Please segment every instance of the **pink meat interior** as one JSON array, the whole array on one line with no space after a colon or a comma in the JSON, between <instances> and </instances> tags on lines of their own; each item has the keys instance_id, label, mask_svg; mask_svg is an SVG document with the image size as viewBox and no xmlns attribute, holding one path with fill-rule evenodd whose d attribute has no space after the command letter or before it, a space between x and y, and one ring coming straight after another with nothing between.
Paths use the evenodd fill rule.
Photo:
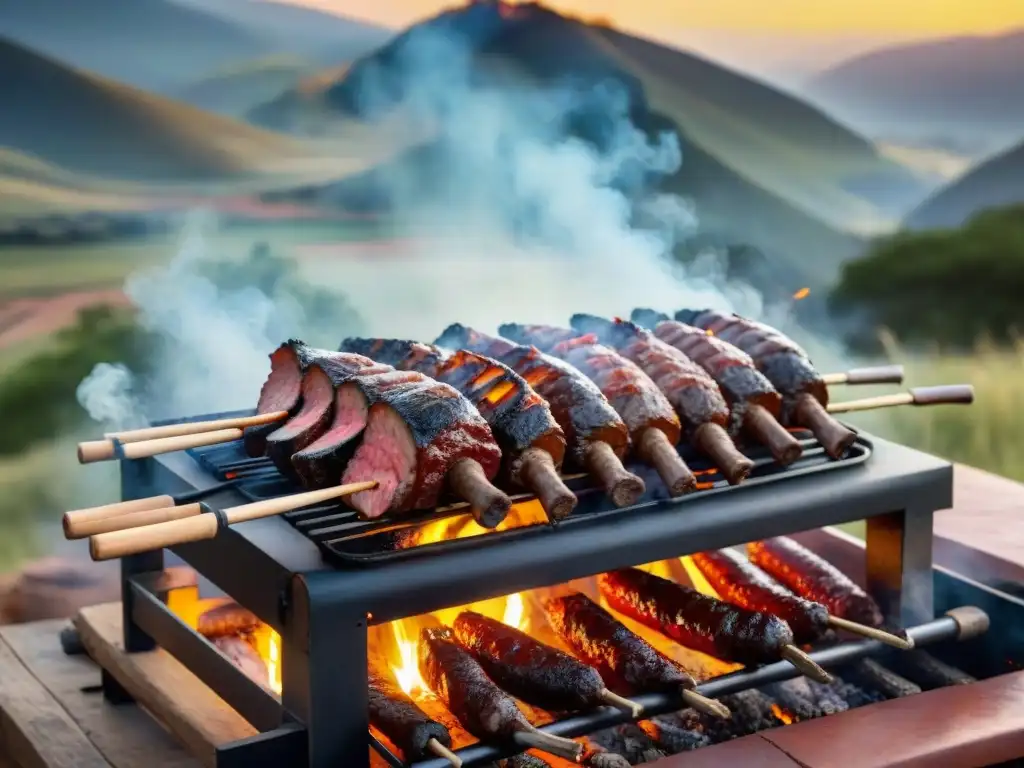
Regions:
<instances>
[{"instance_id":1,"label":"pink meat interior","mask_svg":"<svg viewBox=\"0 0 1024 768\"><path fill-rule=\"evenodd\" d=\"M311 367L302 378L301 384L302 406L299 412L269 436L268 441L291 440L320 421L333 403L333 388L329 377L319 368Z\"/></svg>"},{"instance_id":2,"label":"pink meat interior","mask_svg":"<svg viewBox=\"0 0 1024 768\"><path fill-rule=\"evenodd\" d=\"M398 414L387 405L378 403L371 407L363 441L351 459L342 478L343 484L373 480L377 480L379 484L377 488L346 497L347 502L366 518L377 518L393 507L397 507L412 488L416 475L416 446L409 428Z\"/></svg>"},{"instance_id":3,"label":"pink meat interior","mask_svg":"<svg viewBox=\"0 0 1024 768\"><path fill-rule=\"evenodd\" d=\"M257 407L257 413L266 413L291 410L297 403L301 391L302 375L297 357L291 347L283 346L270 355L271 371L261 390Z\"/></svg>"},{"instance_id":4,"label":"pink meat interior","mask_svg":"<svg viewBox=\"0 0 1024 768\"><path fill-rule=\"evenodd\" d=\"M368 403L361 390L355 384L344 384L335 393L335 410L331 426L322 436L308 446L299 456L306 453L315 454L347 442L365 429L368 416Z\"/></svg>"}]
</instances>

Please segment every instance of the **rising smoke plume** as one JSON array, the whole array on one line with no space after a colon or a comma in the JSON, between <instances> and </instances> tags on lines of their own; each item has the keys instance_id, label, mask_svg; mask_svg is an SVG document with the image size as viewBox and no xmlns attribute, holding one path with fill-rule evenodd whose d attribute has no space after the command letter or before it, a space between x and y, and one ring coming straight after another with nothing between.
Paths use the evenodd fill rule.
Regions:
<instances>
[{"instance_id":1,"label":"rising smoke plume","mask_svg":"<svg viewBox=\"0 0 1024 768\"><path fill-rule=\"evenodd\" d=\"M679 240L693 230L698 214L686 200L657 191L657 180L685 168L686 150L673 130L643 131L632 118L646 108L634 85L608 77L565 77L539 84L519 73L509 78L500 67L485 74L477 56L481 28L491 35L496 26L484 24L474 36L445 25L417 30L387 62L359 64L334 98L365 117L402 114L420 131L429 124L435 138L367 176L324 192L324 198L352 202L354 196L386 200L397 228L418 233L394 246L390 256L320 262L316 282L349 299L361 318L331 323L306 316L302 296L287 290L271 295L257 284L218 286L204 268L213 255L200 225L193 225L177 257L165 268L131 276L125 290L139 309L140 322L163 341L151 381L126 386L122 369L99 366L79 389L79 401L98 421L118 412L117 402L130 414L143 410L148 418L252 407L269 366L267 354L291 335L333 348L343 336L356 332L430 339L454 320L493 331L500 322L515 320L564 324L573 311L622 316L638 305L670 309L694 305L761 315L761 297L747 285L727 282L713 253L685 269L670 256ZM473 13L494 13L481 3Z\"/></svg>"}]
</instances>

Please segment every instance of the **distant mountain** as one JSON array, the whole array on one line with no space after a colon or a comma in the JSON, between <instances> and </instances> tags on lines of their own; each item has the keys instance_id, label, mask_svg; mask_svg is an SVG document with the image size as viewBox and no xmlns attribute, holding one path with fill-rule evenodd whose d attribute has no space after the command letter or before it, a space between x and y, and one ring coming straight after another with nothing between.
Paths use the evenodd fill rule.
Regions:
<instances>
[{"instance_id":1,"label":"distant mountain","mask_svg":"<svg viewBox=\"0 0 1024 768\"><path fill-rule=\"evenodd\" d=\"M984 162L932 196L907 217L905 224L910 229L959 227L978 213L987 209L1024 203L1024 142L1011 149Z\"/></svg>"},{"instance_id":2,"label":"distant mountain","mask_svg":"<svg viewBox=\"0 0 1024 768\"><path fill-rule=\"evenodd\" d=\"M317 72L320 68L314 64L296 57L276 56L246 62L222 69L176 90L171 94L177 99L210 112L243 119L254 108L276 98L289 91L304 78Z\"/></svg>"},{"instance_id":3,"label":"distant mountain","mask_svg":"<svg viewBox=\"0 0 1024 768\"><path fill-rule=\"evenodd\" d=\"M975 150L1004 148L1024 136L1024 29L1001 35L986 37L958 37L891 47L856 57L829 69L810 80L800 92L839 119L872 136L901 140L928 140L962 145L973 141Z\"/></svg>"},{"instance_id":4,"label":"distant mountain","mask_svg":"<svg viewBox=\"0 0 1024 768\"><path fill-rule=\"evenodd\" d=\"M335 64L363 54L387 39L388 31L328 14L267 2L243 2L239 0L214 0L194 3L163 0L6 0L0 3L0 35L55 59L145 89L168 94L228 66L281 53L293 53L323 65Z\"/></svg>"},{"instance_id":5,"label":"distant mountain","mask_svg":"<svg viewBox=\"0 0 1024 768\"><path fill-rule=\"evenodd\" d=\"M645 130L668 126L682 138L682 168L664 187L692 196L702 230L715 232L718 241L747 243L763 250L774 259L825 281L841 261L859 252L860 240L842 231L876 228L899 216L927 194L928 188L909 170L880 156L870 143L799 99L701 58L602 26L590 25L538 5L478 2L443 13L402 32L383 48L314 87L305 85L254 111L250 117L260 124L277 129L330 133L334 124L375 120L394 113L393 106L437 97L442 122L458 119L460 106L444 83L458 77L512 94L536 93L536 87L573 86L577 94L612 80L625 89L631 121ZM416 178L428 180L426 196L445 185L445 159L456 157L451 146L428 147L403 155L396 163L410 165L403 182ZM589 115L571 128L602 141L601 115ZM394 174L393 165L361 181L378 192L384 179ZM460 49L453 54L430 49L440 38ZM487 132L486 116L466 114L467 130L482 119Z\"/></svg>"},{"instance_id":6,"label":"distant mountain","mask_svg":"<svg viewBox=\"0 0 1024 768\"><path fill-rule=\"evenodd\" d=\"M0 38L0 104L18 105L0 114L0 147L9 148L59 167L63 171L109 178L155 181L223 179L253 174L308 154L298 142L68 67L21 46Z\"/></svg>"}]
</instances>

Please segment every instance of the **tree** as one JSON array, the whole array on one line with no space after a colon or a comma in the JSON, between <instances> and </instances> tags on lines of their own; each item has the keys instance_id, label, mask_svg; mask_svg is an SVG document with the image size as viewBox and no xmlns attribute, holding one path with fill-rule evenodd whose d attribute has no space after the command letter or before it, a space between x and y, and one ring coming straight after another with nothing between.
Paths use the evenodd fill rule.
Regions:
<instances>
[{"instance_id":1,"label":"tree","mask_svg":"<svg viewBox=\"0 0 1024 768\"><path fill-rule=\"evenodd\" d=\"M948 348L969 348L982 336L999 343L1013 338L1024 326L1024 205L982 213L960 229L902 233L876 242L866 257L846 264L831 298L832 311L849 322L852 343L859 347L872 346L880 326L890 329L902 341L912 343L937 343Z\"/></svg>"}]
</instances>

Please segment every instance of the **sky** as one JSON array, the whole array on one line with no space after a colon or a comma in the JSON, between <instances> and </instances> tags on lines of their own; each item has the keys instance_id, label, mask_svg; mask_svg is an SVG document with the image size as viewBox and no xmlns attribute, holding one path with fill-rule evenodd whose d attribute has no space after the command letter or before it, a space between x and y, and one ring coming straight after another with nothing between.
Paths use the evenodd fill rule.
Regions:
<instances>
[{"instance_id":1,"label":"sky","mask_svg":"<svg viewBox=\"0 0 1024 768\"><path fill-rule=\"evenodd\" d=\"M553 6L584 16L606 16L624 27L652 31L663 25L744 32L797 33L813 35L850 34L877 36L918 37L970 33L992 33L1024 25L1024 0L770 0L690 0L551 0ZM366 4L352 0L291 0L300 3L398 26L431 14L444 5L436 0L378 0Z\"/></svg>"}]
</instances>

